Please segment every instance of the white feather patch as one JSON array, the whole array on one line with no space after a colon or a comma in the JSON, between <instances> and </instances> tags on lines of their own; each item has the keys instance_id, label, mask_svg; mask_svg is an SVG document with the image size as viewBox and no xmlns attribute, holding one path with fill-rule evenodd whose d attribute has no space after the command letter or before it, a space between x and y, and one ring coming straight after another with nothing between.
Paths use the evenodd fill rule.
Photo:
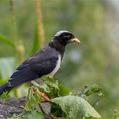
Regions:
<instances>
[{"instance_id":1,"label":"white feather patch","mask_svg":"<svg viewBox=\"0 0 119 119\"><path fill-rule=\"evenodd\" d=\"M55 34L55 36L60 36L62 33L67 32L69 33L69 31L63 30L60 31Z\"/></svg>"},{"instance_id":2,"label":"white feather patch","mask_svg":"<svg viewBox=\"0 0 119 119\"><path fill-rule=\"evenodd\" d=\"M48 75L51 77L53 77L56 72L57 72L61 65L61 55L58 55L58 58L56 66L53 71Z\"/></svg>"}]
</instances>

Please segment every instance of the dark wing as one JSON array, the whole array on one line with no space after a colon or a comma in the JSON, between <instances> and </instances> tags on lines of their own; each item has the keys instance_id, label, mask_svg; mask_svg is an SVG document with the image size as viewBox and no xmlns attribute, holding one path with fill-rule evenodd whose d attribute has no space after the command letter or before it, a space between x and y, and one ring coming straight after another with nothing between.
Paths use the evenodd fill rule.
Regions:
<instances>
[{"instance_id":1,"label":"dark wing","mask_svg":"<svg viewBox=\"0 0 119 119\"><path fill-rule=\"evenodd\" d=\"M28 81L34 80L34 79L38 78L38 75L30 69L29 65L27 64L22 63L24 64L20 65L12 75L10 78L10 81L9 81L12 88L16 87Z\"/></svg>"},{"instance_id":2,"label":"dark wing","mask_svg":"<svg viewBox=\"0 0 119 119\"><path fill-rule=\"evenodd\" d=\"M59 57L52 56L54 57L50 57L45 59L41 61L42 60L36 60L38 61L34 60L36 61L32 60L32 62L30 62L30 68L31 68L33 72L37 73L40 78L42 75L46 75L52 72L56 65L58 58Z\"/></svg>"},{"instance_id":3,"label":"dark wing","mask_svg":"<svg viewBox=\"0 0 119 119\"><path fill-rule=\"evenodd\" d=\"M16 87L22 84L23 83L30 81L42 76L50 73L55 67L58 59L58 55L57 52L52 49L46 48L48 49L46 49L43 51L38 53L29 59L27 60L19 66L16 70L17 71L13 73L11 77L10 82L12 86L12 87Z\"/></svg>"}]
</instances>

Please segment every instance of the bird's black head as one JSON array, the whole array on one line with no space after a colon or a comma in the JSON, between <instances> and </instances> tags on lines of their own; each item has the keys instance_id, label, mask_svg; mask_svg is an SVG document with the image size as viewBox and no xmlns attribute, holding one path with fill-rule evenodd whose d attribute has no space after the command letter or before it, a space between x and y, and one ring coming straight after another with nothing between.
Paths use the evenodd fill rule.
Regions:
<instances>
[{"instance_id":1,"label":"bird's black head","mask_svg":"<svg viewBox=\"0 0 119 119\"><path fill-rule=\"evenodd\" d=\"M72 33L68 31L63 30L58 32L54 35L54 36L50 43L49 44L50 47L54 48L62 54L64 53L65 47L66 45L73 42L80 43L80 42Z\"/></svg>"},{"instance_id":2,"label":"bird's black head","mask_svg":"<svg viewBox=\"0 0 119 119\"><path fill-rule=\"evenodd\" d=\"M54 36L52 41L55 42L57 42L64 46L65 46L70 43L75 42L80 43L80 42L72 33L68 31L63 30L58 32L54 35Z\"/></svg>"}]
</instances>

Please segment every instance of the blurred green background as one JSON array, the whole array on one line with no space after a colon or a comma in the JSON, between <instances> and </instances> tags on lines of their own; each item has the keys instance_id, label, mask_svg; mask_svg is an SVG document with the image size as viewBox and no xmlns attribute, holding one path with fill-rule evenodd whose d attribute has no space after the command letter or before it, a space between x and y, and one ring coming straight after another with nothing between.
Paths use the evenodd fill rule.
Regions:
<instances>
[{"instance_id":1,"label":"blurred green background","mask_svg":"<svg viewBox=\"0 0 119 119\"><path fill-rule=\"evenodd\" d=\"M60 70L55 76L55 79L57 79L65 85L75 92L80 92L85 86L92 87L98 85L103 91L103 95L99 101L94 106L102 116L105 119L118 119L119 117L119 68L119 32L119 19L118 15L119 9L118 10L119 0L50 0L52 1L45 0L41 0L40 5L42 10L43 24L44 31L45 35L45 45L49 42L55 33L60 30L68 30L74 33L81 41L80 46L74 44L67 47L65 55L63 64ZM35 5L35 0L27 0L29 1L21 0L13 0L11 3L11 0L0 0L0 83L1 85L7 81L12 73L14 72L16 67L25 59L31 56L35 52L39 49L40 45L38 34L37 15ZM17 92L17 96L20 97L26 95L28 87L22 85ZM88 99L92 105L98 97L95 95ZM12 97L14 94L14 90L10 94Z\"/></svg>"}]
</instances>

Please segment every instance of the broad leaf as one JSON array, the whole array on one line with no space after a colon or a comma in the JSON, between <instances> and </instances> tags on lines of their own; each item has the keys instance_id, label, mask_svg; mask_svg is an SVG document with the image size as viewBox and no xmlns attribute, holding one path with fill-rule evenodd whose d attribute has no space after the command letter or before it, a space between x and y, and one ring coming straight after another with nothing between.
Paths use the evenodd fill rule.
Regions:
<instances>
[{"instance_id":1,"label":"broad leaf","mask_svg":"<svg viewBox=\"0 0 119 119\"><path fill-rule=\"evenodd\" d=\"M101 116L96 111L87 101L80 97L74 96L63 96L65 97L60 97L52 99L52 103L53 102L61 107L62 111L65 113L66 117L66 119L78 119L93 118L100 118Z\"/></svg>"}]
</instances>

